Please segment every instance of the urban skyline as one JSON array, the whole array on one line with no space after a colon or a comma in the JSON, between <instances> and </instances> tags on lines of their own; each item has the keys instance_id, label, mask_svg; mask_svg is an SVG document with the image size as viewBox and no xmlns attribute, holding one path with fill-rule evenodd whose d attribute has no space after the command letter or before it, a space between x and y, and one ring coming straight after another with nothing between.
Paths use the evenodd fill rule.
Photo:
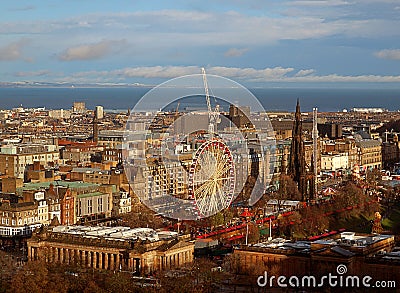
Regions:
<instances>
[{"instance_id":1,"label":"urban skyline","mask_svg":"<svg viewBox=\"0 0 400 293\"><path fill-rule=\"evenodd\" d=\"M279 112L266 114L251 112L250 107L230 105L229 112L220 112L215 134L211 136L207 111L179 111L179 104L174 111L158 111L150 120L147 112L107 112L100 105L88 110L84 102L74 102L71 109L19 108L1 111L0 186L0 236L2 263L16 269L5 269L0 287L15 290L18 278L28 281L34 280L37 287L60 273L85 281L90 275L95 286L110 286L110 290L116 290L125 277L129 279L122 291L143 286L166 292L171 287L179 289L178 280L186 280L184 292L191 292L199 284L208 290L233 291L247 291L261 286L256 276L293 275L299 278L305 273L316 277L333 271L343 262L351 274L358 276L368 275L385 283L387 288L395 288L398 277L398 207L400 171L400 126L391 119L400 120L400 113L374 108L357 108L347 112L326 112L313 119L297 105L296 112ZM28 272L35 263L48 270L47 276ZM216 191L228 203L218 206L212 199ZM260 138L268 132L271 143L262 147ZM73 289L75 285L67 278L58 285ZM103 283L99 274L109 277L114 275L117 285L110 280ZM237 129L244 136L234 137L232 130ZM317 130L318 137L313 140L311 133ZM238 195L230 199L230 191Z\"/></svg>"}]
</instances>

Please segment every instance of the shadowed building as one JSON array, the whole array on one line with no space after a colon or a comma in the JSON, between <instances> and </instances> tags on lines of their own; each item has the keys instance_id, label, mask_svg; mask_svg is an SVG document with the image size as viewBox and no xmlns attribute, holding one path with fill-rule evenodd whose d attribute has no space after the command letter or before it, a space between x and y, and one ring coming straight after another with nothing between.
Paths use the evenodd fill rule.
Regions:
<instances>
[{"instance_id":1,"label":"shadowed building","mask_svg":"<svg viewBox=\"0 0 400 293\"><path fill-rule=\"evenodd\" d=\"M267 271L271 275L295 276L299 277L306 276L313 276L319 281L322 276L330 274L337 275L337 267L345 265L348 271L347 275L358 276L360 280L367 275L376 280L399 280L400 276L399 266L400 262L399 250L395 245L395 240L393 235L367 234L358 234L354 232L344 232L333 236L313 241L287 241L279 237L269 242L260 243L249 246L244 246L234 250L232 265L239 273L260 275Z\"/></svg>"},{"instance_id":2,"label":"shadowed building","mask_svg":"<svg viewBox=\"0 0 400 293\"><path fill-rule=\"evenodd\" d=\"M314 180L313 170L314 166L311 164L307 171L306 165L305 154L305 149L303 137L302 123L299 100L297 100L295 118L293 126L291 147L290 152L290 157L288 169L288 173L298 185L298 189L302 197L303 201L314 198L314 186L313 188Z\"/></svg>"}]
</instances>

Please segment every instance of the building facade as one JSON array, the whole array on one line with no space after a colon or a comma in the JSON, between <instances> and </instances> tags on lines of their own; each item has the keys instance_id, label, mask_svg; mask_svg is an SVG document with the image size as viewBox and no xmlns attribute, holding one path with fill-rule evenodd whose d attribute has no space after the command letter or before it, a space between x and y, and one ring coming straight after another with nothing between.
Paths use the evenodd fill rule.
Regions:
<instances>
[{"instance_id":1,"label":"building facade","mask_svg":"<svg viewBox=\"0 0 400 293\"><path fill-rule=\"evenodd\" d=\"M300 278L303 276L313 276L317 278L330 273L335 276L339 265L346 266L347 271L347 275L358 276L361 278L366 275L370 276L374 279L391 280L399 280L400 276L398 252L393 252L395 244L394 236L390 235L358 235L353 232L345 232L329 239L323 239L310 242L306 241L287 242L281 238L268 243L262 243L250 246L244 246L239 249L235 249L233 255L233 263L236 270L240 273L260 275L266 271L269 272L273 271L275 275L292 276L296 276Z\"/></svg>"},{"instance_id":2,"label":"building facade","mask_svg":"<svg viewBox=\"0 0 400 293\"><path fill-rule=\"evenodd\" d=\"M33 230L45 223L47 223L47 219L39 220L39 212L42 207L39 207L38 203L33 201L27 202L13 194L7 195L2 194L0 200L0 237L11 237L20 236L25 237L30 236Z\"/></svg>"},{"instance_id":3,"label":"building facade","mask_svg":"<svg viewBox=\"0 0 400 293\"><path fill-rule=\"evenodd\" d=\"M321 157L321 170L326 172L329 171L345 170L349 168L349 164L348 155L347 153L329 153L327 154L322 154Z\"/></svg>"},{"instance_id":4,"label":"building facade","mask_svg":"<svg viewBox=\"0 0 400 293\"><path fill-rule=\"evenodd\" d=\"M379 169L382 167L382 149L380 141L370 139L366 140L362 139L364 140L357 141L356 144L358 151L358 164L362 170Z\"/></svg>"},{"instance_id":5,"label":"building facade","mask_svg":"<svg viewBox=\"0 0 400 293\"><path fill-rule=\"evenodd\" d=\"M136 275L143 275L184 265L193 262L194 244L188 241L188 236L178 236L176 232L157 232L148 228L109 227L69 226L46 227L36 232L28 242L28 260L42 259L56 263L73 264L100 270L128 271Z\"/></svg>"},{"instance_id":6,"label":"building facade","mask_svg":"<svg viewBox=\"0 0 400 293\"><path fill-rule=\"evenodd\" d=\"M57 145L28 144L24 144L20 143L22 144L5 145L1 147L0 156L0 170L1 174L5 174L11 176L19 178L24 178L25 171L27 166L35 163L33 162L40 162L41 165L47 166L51 165L58 164L59 160L59 153Z\"/></svg>"}]
</instances>

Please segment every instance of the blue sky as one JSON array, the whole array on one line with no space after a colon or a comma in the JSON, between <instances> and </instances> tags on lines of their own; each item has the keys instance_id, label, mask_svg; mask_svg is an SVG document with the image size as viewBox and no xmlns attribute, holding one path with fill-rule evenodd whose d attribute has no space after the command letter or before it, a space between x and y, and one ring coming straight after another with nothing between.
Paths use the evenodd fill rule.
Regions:
<instances>
[{"instance_id":1,"label":"blue sky","mask_svg":"<svg viewBox=\"0 0 400 293\"><path fill-rule=\"evenodd\" d=\"M400 86L400 0L299 0L295 1L275 0L139 1L118 0L108 1L71 0L59 1L51 0L29 1L0 1L0 82L32 81L80 83L134 83L155 84L170 78L186 74L200 73L200 67L207 67L207 72L230 78L246 85L290 84L297 85L339 84L344 86L350 84L369 85L378 83L394 87Z\"/></svg>"}]
</instances>

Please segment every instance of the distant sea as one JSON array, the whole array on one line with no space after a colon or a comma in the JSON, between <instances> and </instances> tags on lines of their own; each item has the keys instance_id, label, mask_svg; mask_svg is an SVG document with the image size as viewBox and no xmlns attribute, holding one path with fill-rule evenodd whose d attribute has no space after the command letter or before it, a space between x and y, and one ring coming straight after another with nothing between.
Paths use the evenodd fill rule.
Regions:
<instances>
[{"instance_id":1,"label":"distant sea","mask_svg":"<svg viewBox=\"0 0 400 293\"><path fill-rule=\"evenodd\" d=\"M302 111L312 111L312 108L317 107L319 111L340 111L357 107L371 107L384 108L393 111L400 110L400 89L367 89L303 88L257 88L250 90L259 100L267 111L294 111L297 98L300 99L301 107ZM14 88L4 87L0 89L0 109L10 109L21 106L28 108L44 107L47 109L70 109L74 101L80 101L85 102L88 109L94 109L95 105L100 105L107 109L123 110L132 109L137 102L150 88L141 87L119 88Z\"/></svg>"}]
</instances>

